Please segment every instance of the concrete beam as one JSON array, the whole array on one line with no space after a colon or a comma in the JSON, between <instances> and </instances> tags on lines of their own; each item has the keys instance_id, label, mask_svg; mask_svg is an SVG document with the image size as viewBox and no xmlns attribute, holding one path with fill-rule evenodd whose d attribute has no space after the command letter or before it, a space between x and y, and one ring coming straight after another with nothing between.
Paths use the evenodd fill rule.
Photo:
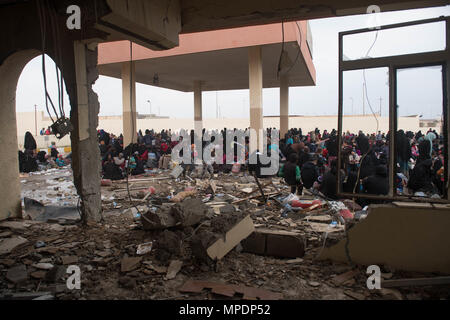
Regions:
<instances>
[{"instance_id":1,"label":"concrete beam","mask_svg":"<svg viewBox=\"0 0 450 320\"><path fill-rule=\"evenodd\" d=\"M110 13L102 17L97 21L96 28L102 31L109 33L108 41L113 41L126 39L153 50L167 50L179 45L179 34L181 30L181 12L179 0L135 0L131 1L123 0L106 0L107 5L112 9Z\"/></svg>"},{"instance_id":2,"label":"concrete beam","mask_svg":"<svg viewBox=\"0 0 450 320\"><path fill-rule=\"evenodd\" d=\"M182 33L188 33L205 31L228 28L292 21L309 20L316 18L321 18L360 14L366 14L369 6L373 4L373 0L344 1L328 0L320 0L322 1L310 0L299 1L291 0L279 0L275 1L265 0L247 0L243 2L239 0L182 0L182 20L183 22ZM380 8L382 12L448 5L448 1L444 0L378 0L376 3Z\"/></svg>"},{"instance_id":3,"label":"concrete beam","mask_svg":"<svg viewBox=\"0 0 450 320\"><path fill-rule=\"evenodd\" d=\"M252 153L258 148L262 153L263 145L263 141L260 136L260 131L263 130L263 91L263 78L262 55L262 50L261 46L249 47L249 78L250 100L250 125L251 129L255 130L258 135L257 141L254 139L250 139L250 153Z\"/></svg>"},{"instance_id":4,"label":"concrete beam","mask_svg":"<svg viewBox=\"0 0 450 320\"><path fill-rule=\"evenodd\" d=\"M285 135L289 130L289 79L287 75L282 75L280 78L280 135L281 139L283 139Z\"/></svg>"},{"instance_id":5,"label":"concrete beam","mask_svg":"<svg viewBox=\"0 0 450 320\"><path fill-rule=\"evenodd\" d=\"M136 92L135 69L135 62L123 62L122 65L122 87L123 109L123 125L124 147L126 147L133 142L133 143L137 143L136 139L137 125L136 100Z\"/></svg>"}]
</instances>

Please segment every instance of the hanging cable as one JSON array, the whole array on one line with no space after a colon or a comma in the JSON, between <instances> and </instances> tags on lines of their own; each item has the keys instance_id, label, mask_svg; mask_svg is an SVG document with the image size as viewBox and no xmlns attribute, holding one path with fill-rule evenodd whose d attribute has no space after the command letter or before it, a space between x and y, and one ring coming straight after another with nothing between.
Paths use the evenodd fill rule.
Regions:
<instances>
[{"instance_id":1,"label":"hanging cable","mask_svg":"<svg viewBox=\"0 0 450 320\"><path fill-rule=\"evenodd\" d=\"M285 37L284 26L284 22L283 20L281 24L282 28L282 47L279 59L277 73L277 77L278 79L281 71L281 64L284 51L285 47Z\"/></svg>"},{"instance_id":2,"label":"hanging cable","mask_svg":"<svg viewBox=\"0 0 450 320\"><path fill-rule=\"evenodd\" d=\"M295 58L294 62L290 68L286 73L287 74L292 70L297 63L299 59L301 51L301 47L303 39L302 36L302 32L300 27L297 21L295 22L296 26L299 32L300 40L300 45L299 49L297 53L296 60Z\"/></svg>"},{"instance_id":3,"label":"hanging cable","mask_svg":"<svg viewBox=\"0 0 450 320\"><path fill-rule=\"evenodd\" d=\"M366 75L366 69L364 69L363 72L363 84L367 102L377 124L376 134L379 130L379 121L372 107L370 100L368 96L367 82ZM356 190L359 183L362 165L363 162L368 155L372 150L373 146L373 145L374 144L370 145L368 150L363 156L360 161L360 165L358 170L358 174L353 191L353 193L356 193ZM371 51L375 45L378 39L378 35L379 31L377 31L373 42L366 54L366 58L370 56L369 55Z\"/></svg>"},{"instance_id":4,"label":"hanging cable","mask_svg":"<svg viewBox=\"0 0 450 320\"><path fill-rule=\"evenodd\" d=\"M45 13L45 9L42 4L41 0L37 1L37 6L40 25L41 32L42 48L42 69L44 84L44 89L46 105L47 112L53 124L55 122L53 118L49 109L49 101L56 116L58 119L58 114L48 92L47 88L46 67L45 59L46 45L46 22L47 24Z\"/></svg>"},{"instance_id":5,"label":"hanging cable","mask_svg":"<svg viewBox=\"0 0 450 320\"><path fill-rule=\"evenodd\" d=\"M55 68L58 88L58 106L61 117L65 118L64 103L64 83L63 74L62 70L58 68L62 62L62 53L60 43L60 36L58 20L56 11L54 7L49 4L51 3L47 0L47 9L49 13L53 39L54 57Z\"/></svg>"}]
</instances>

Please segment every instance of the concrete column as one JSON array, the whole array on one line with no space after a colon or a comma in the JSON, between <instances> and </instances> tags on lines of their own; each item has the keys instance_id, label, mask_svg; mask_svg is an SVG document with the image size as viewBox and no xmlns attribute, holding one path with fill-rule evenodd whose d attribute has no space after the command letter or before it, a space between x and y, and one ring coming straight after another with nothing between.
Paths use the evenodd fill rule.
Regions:
<instances>
[{"instance_id":1,"label":"concrete column","mask_svg":"<svg viewBox=\"0 0 450 320\"><path fill-rule=\"evenodd\" d=\"M135 62L124 62L122 65L122 85L123 107L123 125L124 147L125 148L132 143L137 143L137 139L136 135L137 131L137 124L136 101L136 92L135 69ZM132 101L130 98L131 95Z\"/></svg>"},{"instance_id":2,"label":"concrete column","mask_svg":"<svg viewBox=\"0 0 450 320\"><path fill-rule=\"evenodd\" d=\"M72 165L74 177L74 181L78 194L81 199L81 209L83 222L87 224L99 222L102 220L102 210L100 185L101 177L101 169L100 152L98 146L97 134L99 107L98 97L91 87L99 77L97 68L98 52L96 47L91 50L82 42L76 41L74 44L74 55L75 79L72 78L73 64L70 64L71 59L67 59L66 72L67 77L66 79L68 92L71 100L71 121L75 130L71 133L72 151Z\"/></svg>"},{"instance_id":3,"label":"concrete column","mask_svg":"<svg viewBox=\"0 0 450 320\"><path fill-rule=\"evenodd\" d=\"M194 84L194 122L195 120L194 128L195 132L199 134L200 135L203 129L202 104L202 91L201 82L199 81L195 81Z\"/></svg>"},{"instance_id":4,"label":"concrete column","mask_svg":"<svg viewBox=\"0 0 450 320\"><path fill-rule=\"evenodd\" d=\"M256 131L258 135L257 141L254 139L250 139L250 153L254 152L257 148L262 152L263 146L263 141L260 136L260 131L263 130L263 103L262 98L263 80L262 57L262 50L260 46L249 47L249 78L250 100L250 128Z\"/></svg>"},{"instance_id":5,"label":"concrete column","mask_svg":"<svg viewBox=\"0 0 450 320\"><path fill-rule=\"evenodd\" d=\"M285 135L289 130L289 79L287 75L282 75L280 79L280 138L283 139Z\"/></svg>"},{"instance_id":6,"label":"concrete column","mask_svg":"<svg viewBox=\"0 0 450 320\"><path fill-rule=\"evenodd\" d=\"M2 151L0 155L1 180L0 187L0 221L10 218L22 218L21 201L21 192L19 172L18 151L17 126L16 121L16 88L21 73L26 64L37 55L31 51L22 51L12 55L0 64L0 144Z\"/></svg>"}]
</instances>

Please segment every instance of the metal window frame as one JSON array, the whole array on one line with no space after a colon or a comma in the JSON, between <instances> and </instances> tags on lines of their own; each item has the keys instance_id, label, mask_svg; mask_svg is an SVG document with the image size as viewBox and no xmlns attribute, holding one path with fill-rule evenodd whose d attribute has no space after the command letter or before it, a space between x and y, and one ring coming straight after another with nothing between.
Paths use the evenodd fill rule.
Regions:
<instances>
[{"instance_id":1,"label":"metal window frame","mask_svg":"<svg viewBox=\"0 0 450 320\"><path fill-rule=\"evenodd\" d=\"M440 22L446 22L446 50L432 51L423 53L409 54L345 61L343 59L343 38L348 35L373 32L377 30L367 28L342 32L339 33L339 85L338 126L338 162L337 193L339 197L368 199L389 201L394 200L411 200L419 202L436 203L450 203L450 190L449 186L450 176L449 169L450 149L448 137L448 129L450 126L450 102L449 98L450 90L450 17L441 17L437 18L421 20L389 25L381 26L378 31L418 25ZM443 199L436 199L398 195L394 181L395 174L396 160L395 148L396 142L396 135L391 133L397 132L398 125L397 112L397 70L403 69L433 66L438 66L442 66L443 84L444 143L445 153L444 157L445 179L445 187L446 191ZM389 128L390 136L389 179L390 191L387 196L363 194L344 193L341 188L342 174L343 114L343 72L348 71L371 69L376 68L389 68Z\"/></svg>"}]
</instances>

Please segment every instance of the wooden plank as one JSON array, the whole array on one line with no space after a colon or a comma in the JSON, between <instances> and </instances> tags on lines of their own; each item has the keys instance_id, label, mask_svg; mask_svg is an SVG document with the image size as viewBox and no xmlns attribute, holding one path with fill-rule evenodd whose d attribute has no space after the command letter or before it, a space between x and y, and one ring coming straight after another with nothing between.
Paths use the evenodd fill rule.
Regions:
<instances>
[{"instance_id":1,"label":"wooden plank","mask_svg":"<svg viewBox=\"0 0 450 320\"><path fill-rule=\"evenodd\" d=\"M432 208L434 207L430 204L432 203L423 203L405 202L393 202L394 205L398 207L407 208Z\"/></svg>"},{"instance_id":2,"label":"wooden plank","mask_svg":"<svg viewBox=\"0 0 450 320\"><path fill-rule=\"evenodd\" d=\"M238 200L232 203L233 204L237 204L250 200L255 199L263 196L259 195L255 195L257 196L249 197L244 199ZM269 199L272 195L273 196L280 194L279 192L276 192L268 194L267 195Z\"/></svg>"},{"instance_id":3,"label":"wooden plank","mask_svg":"<svg viewBox=\"0 0 450 320\"><path fill-rule=\"evenodd\" d=\"M445 285L450 284L450 276L443 276L445 277L423 278L401 279L392 280L388 280L382 281L381 285L382 285L383 288L398 287L405 287L424 286L428 286Z\"/></svg>"}]
</instances>

